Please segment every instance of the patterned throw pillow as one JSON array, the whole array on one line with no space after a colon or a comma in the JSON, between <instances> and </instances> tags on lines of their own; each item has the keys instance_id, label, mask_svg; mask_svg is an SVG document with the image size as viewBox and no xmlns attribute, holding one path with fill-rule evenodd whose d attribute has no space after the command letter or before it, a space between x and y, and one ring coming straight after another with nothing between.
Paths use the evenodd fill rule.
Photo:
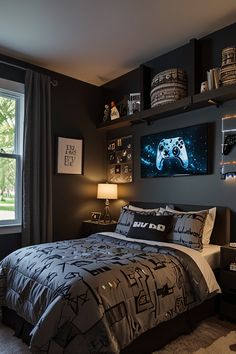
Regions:
<instances>
[{"instance_id":1,"label":"patterned throw pillow","mask_svg":"<svg viewBox=\"0 0 236 354\"><path fill-rule=\"evenodd\" d=\"M214 226L216 215L216 207L211 208L206 210L194 211L185 212L181 211L174 210L168 206L167 205L166 210L169 211L180 214L193 214L197 213L206 212L208 213L206 219L206 220L203 231L202 240L203 245L206 245L210 243L210 239Z\"/></svg>"},{"instance_id":2,"label":"patterned throw pillow","mask_svg":"<svg viewBox=\"0 0 236 354\"><path fill-rule=\"evenodd\" d=\"M149 210L148 212L142 211L136 211L130 210L124 207L121 212L120 217L119 217L115 232L119 233L123 235L127 236L128 233L130 228L133 223L135 214L146 215L157 215L157 212L155 211L150 212Z\"/></svg>"},{"instance_id":3,"label":"patterned throw pillow","mask_svg":"<svg viewBox=\"0 0 236 354\"><path fill-rule=\"evenodd\" d=\"M170 242L177 243L196 250L202 250L203 246L202 241L203 230L208 212L204 211L197 213L180 214L168 211L164 211L164 215L173 215L173 227L171 232L167 236L167 240Z\"/></svg>"},{"instance_id":4,"label":"patterned throw pillow","mask_svg":"<svg viewBox=\"0 0 236 354\"><path fill-rule=\"evenodd\" d=\"M164 242L166 239L165 237L171 229L173 216L169 215L144 215L136 213L132 224L127 235L127 237L138 239L143 239L147 240L160 241Z\"/></svg>"}]
</instances>

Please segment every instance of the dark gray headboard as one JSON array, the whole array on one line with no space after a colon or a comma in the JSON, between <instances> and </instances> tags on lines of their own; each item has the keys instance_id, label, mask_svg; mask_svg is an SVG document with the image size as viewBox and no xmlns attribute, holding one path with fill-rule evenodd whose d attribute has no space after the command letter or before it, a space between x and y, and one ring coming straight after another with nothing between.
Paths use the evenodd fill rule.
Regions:
<instances>
[{"instance_id":1,"label":"dark gray headboard","mask_svg":"<svg viewBox=\"0 0 236 354\"><path fill-rule=\"evenodd\" d=\"M211 238L211 243L213 244L222 245L230 243L230 235L231 212L230 208L219 206L221 207L216 206L217 209L216 214L216 218ZM194 211L208 209L214 207L212 206L190 205L178 204L172 203L174 204L168 203L168 205L173 205L176 210L189 211L193 210ZM165 207L167 203L141 202L131 201L130 204L144 208Z\"/></svg>"}]
</instances>

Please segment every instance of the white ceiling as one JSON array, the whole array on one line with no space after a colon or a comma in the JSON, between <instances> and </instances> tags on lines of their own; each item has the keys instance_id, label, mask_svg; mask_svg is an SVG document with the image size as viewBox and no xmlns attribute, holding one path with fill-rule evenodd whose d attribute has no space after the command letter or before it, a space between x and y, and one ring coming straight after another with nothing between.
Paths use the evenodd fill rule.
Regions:
<instances>
[{"instance_id":1,"label":"white ceiling","mask_svg":"<svg viewBox=\"0 0 236 354\"><path fill-rule=\"evenodd\" d=\"M146 61L188 42L192 38L199 38L234 22L236 18L236 0L0 0L0 53L5 54L96 85L100 85L129 71Z\"/></svg>"}]
</instances>

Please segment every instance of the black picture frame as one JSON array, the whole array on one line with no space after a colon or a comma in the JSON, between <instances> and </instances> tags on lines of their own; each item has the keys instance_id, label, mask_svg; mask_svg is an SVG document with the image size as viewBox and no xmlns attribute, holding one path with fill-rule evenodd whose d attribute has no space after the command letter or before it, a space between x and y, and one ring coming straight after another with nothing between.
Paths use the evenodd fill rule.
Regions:
<instances>
[{"instance_id":1,"label":"black picture frame","mask_svg":"<svg viewBox=\"0 0 236 354\"><path fill-rule=\"evenodd\" d=\"M101 219L102 213L100 212L95 212L95 211L91 213L91 221L96 222L98 222L99 223Z\"/></svg>"},{"instance_id":2,"label":"black picture frame","mask_svg":"<svg viewBox=\"0 0 236 354\"><path fill-rule=\"evenodd\" d=\"M209 142L209 123L205 123L203 124L195 125L157 133L141 137L140 147L141 149L140 156L141 178L166 177L200 175L204 175L209 174L209 155L210 151Z\"/></svg>"}]
</instances>

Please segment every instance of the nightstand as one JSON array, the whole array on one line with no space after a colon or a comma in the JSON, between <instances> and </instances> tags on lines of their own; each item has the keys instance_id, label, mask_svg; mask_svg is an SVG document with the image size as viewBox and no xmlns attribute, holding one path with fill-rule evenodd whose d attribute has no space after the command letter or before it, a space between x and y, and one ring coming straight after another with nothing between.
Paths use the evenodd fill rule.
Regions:
<instances>
[{"instance_id":1,"label":"nightstand","mask_svg":"<svg viewBox=\"0 0 236 354\"><path fill-rule=\"evenodd\" d=\"M236 260L236 248L231 247L227 245L221 247L220 265L220 284L222 292L220 306L220 317L222 318L226 317L231 319L236 320L236 271L230 270L229 266L231 262Z\"/></svg>"},{"instance_id":2,"label":"nightstand","mask_svg":"<svg viewBox=\"0 0 236 354\"><path fill-rule=\"evenodd\" d=\"M82 221L82 225L81 229L82 237L85 237L90 235L94 233L105 232L114 232L116 228L117 222L117 221L112 220L111 222L105 223L102 221L96 222L98 221L84 220L86 221Z\"/></svg>"}]
</instances>

